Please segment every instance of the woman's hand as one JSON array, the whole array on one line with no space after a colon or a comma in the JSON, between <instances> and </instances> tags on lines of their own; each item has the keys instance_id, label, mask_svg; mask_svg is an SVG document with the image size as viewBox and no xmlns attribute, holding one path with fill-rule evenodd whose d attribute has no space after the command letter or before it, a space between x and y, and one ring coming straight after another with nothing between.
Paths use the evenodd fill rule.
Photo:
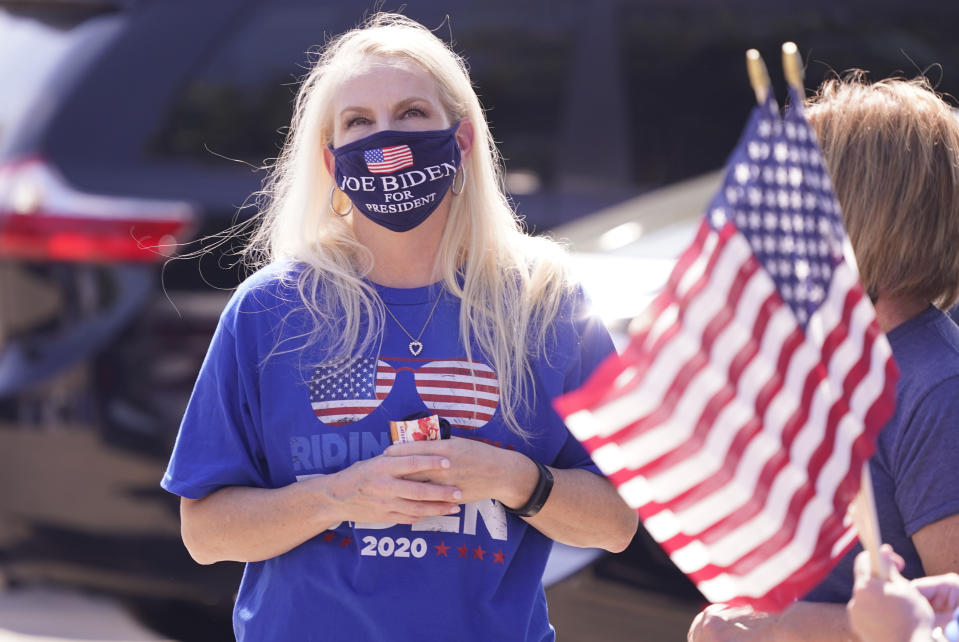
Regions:
<instances>
[{"instance_id":1,"label":"woman's hand","mask_svg":"<svg viewBox=\"0 0 959 642\"><path fill-rule=\"evenodd\" d=\"M733 606L719 603L710 605L695 618L687 635L687 642L854 642L860 640L851 632L845 605L839 604L796 601L779 613L757 611L748 606ZM875 642L871 638L863 642Z\"/></svg>"},{"instance_id":2,"label":"woman's hand","mask_svg":"<svg viewBox=\"0 0 959 642\"><path fill-rule=\"evenodd\" d=\"M534 516L523 519L546 536L559 542L574 546L603 548L617 553L627 547L636 531L639 516L619 496L609 480L588 470L576 468L550 468L554 478L553 489L541 511ZM392 445L384 452L388 457L437 455L450 461L449 468L411 474L407 479L417 479L458 487L462 492L463 503L492 498L507 507L516 508L525 505L534 491L539 479L539 469L531 459L519 452L496 447L476 440L455 437L448 440L414 442Z\"/></svg>"},{"instance_id":3,"label":"woman's hand","mask_svg":"<svg viewBox=\"0 0 959 642\"><path fill-rule=\"evenodd\" d=\"M453 514L460 510L458 503L463 500L464 493L443 474L451 468L451 459L445 456L413 453L406 456L389 457L384 455L360 461L334 474L325 476L322 483L331 502L328 511L342 517L342 521L403 523L410 524L426 517ZM412 478L430 479L432 481L416 481Z\"/></svg>"},{"instance_id":4,"label":"woman's hand","mask_svg":"<svg viewBox=\"0 0 959 642\"><path fill-rule=\"evenodd\" d=\"M868 553L864 551L857 556L854 567L855 582L852 599L848 603L847 608L852 629L863 640L874 642L905 642L931 639L934 622L934 610L916 587L902 577L897 569L902 568L902 559L887 545L882 545L880 553L885 559L889 576L886 581L872 575Z\"/></svg>"},{"instance_id":5,"label":"woman's hand","mask_svg":"<svg viewBox=\"0 0 959 642\"><path fill-rule=\"evenodd\" d=\"M959 574L953 573L948 573L943 575L929 576L915 579L910 582L926 599L932 607L935 614L935 626L945 627L955 616L956 611L959 607Z\"/></svg>"},{"instance_id":6,"label":"woman's hand","mask_svg":"<svg viewBox=\"0 0 959 642\"><path fill-rule=\"evenodd\" d=\"M434 475L450 467L450 459L440 456L380 457L360 461L336 473L318 475L275 489L235 486L222 488L200 499L181 498L181 527L184 544L196 561L205 564L226 560L247 562L264 560L284 553L343 521L402 523L412 523L427 517L459 512L460 491L454 486L405 480L408 475Z\"/></svg>"},{"instance_id":7,"label":"woman's hand","mask_svg":"<svg viewBox=\"0 0 959 642\"><path fill-rule=\"evenodd\" d=\"M455 437L445 440L408 442L389 446L384 453L387 457L404 458L422 456L440 457L449 463L448 467L408 474L406 478L411 483L426 482L454 487L462 492L461 502L465 503L490 498L495 499L508 506L516 507L524 504L534 489L538 479L538 471L534 463L522 454L470 439Z\"/></svg>"},{"instance_id":8,"label":"woman's hand","mask_svg":"<svg viewBox=\"0 0 959 642\"><path fill-rule=\"evenodd\" d=\"M748 606L730 606L726 604L711 604L698 614L691 625L687 635L688 642L745 642L751 640L775 640L774 631L777 624L775 615L757 611Z\"/></svg>"}]
</instances>

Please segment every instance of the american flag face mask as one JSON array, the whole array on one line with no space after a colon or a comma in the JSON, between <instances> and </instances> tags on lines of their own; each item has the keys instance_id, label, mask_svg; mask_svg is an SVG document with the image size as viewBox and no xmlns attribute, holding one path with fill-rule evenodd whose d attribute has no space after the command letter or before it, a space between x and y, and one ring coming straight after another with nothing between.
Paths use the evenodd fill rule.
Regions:
<instances>
[{"instance_id":1,"label":"american flag face mask","mask_svg":"<svg viewBox=\"0 0 959 642\"><path fill-rule=\"evenodd\" d=\"M382 131L337 148L329 147L335 159L335 186L347 195L356 209L371 220L393 231L404 232L415 228L430 216L452 186L461 164L461 152L455 137L459 122L448 129L425 131Z\"/></svg>"}]
</instances>

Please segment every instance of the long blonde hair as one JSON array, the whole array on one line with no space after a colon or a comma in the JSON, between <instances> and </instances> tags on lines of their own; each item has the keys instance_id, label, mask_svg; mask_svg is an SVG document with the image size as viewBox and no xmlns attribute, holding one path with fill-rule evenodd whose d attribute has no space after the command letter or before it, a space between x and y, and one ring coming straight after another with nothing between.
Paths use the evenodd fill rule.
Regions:
<instances>
[{"instance_id":1,"label":"long blonde hair","mask_svg":"<svg viewBox=\"0 0 959 642\"><path fill-rule=\"evenodd\" d=\"M805 111L820 141L865 288L871 297L911 295L946 309L959 297L959 123L949 106L922 77L911 80L892 78L873 83L866 82L863 71L852 71L844 78L829 79L809 101Z\"/></svg>"},{"instance_id":2,"label":"long blonde hair","mask_svg":"<svg viewBox=\"0 0 959 642\"><path fill-rule=\"evenodd\" d=\"M247 251L256 266L275 261L295 261L306 267L297 273L297 290L314 323L311 337L330 341L327 359L334 361L364 353L379 340L384 326L383 305L374 288L363 278L371 269L374 257L355 239L349 218L331 217L329 195L334 182L323 160L323 149L333 141L332 101L340 81L359 63L371 58L411 60L432 75L451 123L467 117L473 122L475 139L471 153L464 160L467 178L462 192L454 198L436 259L446 289L461 300L459 328L467 359L473 360L473 342L490 361L500 381L500 410L508 428L525 439L533 434L518 422L518 409L533 398L531 359L544 352L553 321L572 290L564 250L550 240L525 235L503 191L502 162L463 60L425 27L401 15L379 13L358 28L338 36L326 46L299 89L291 126L281 153L272 169L259 201L261 220Z\"/></svg>"}]
</instances>

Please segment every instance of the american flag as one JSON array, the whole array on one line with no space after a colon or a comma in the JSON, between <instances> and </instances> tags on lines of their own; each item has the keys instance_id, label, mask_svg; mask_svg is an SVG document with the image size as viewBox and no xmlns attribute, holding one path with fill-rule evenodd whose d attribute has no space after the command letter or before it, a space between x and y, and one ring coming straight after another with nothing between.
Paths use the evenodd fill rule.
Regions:
<instances>
[{"instance_id":1,"label":"american flag","mask_svg":"<svg viewBox=\"0 0 959 642\"><path fill-rule=\"evenodd\" d=\"M309 387L312 407L317 418L330 425L337 426L359 421L378 407L392 387L396 372L386 363L371 357L357 357L347 363L337 362L322 364L315 368Z\"/></svg>"},{"instance_id":2,"label":"american flag","mask_svg":"<svg viewBox=\"0 0 959 642\"><path fill-rule=\"evenodd\" d=\"M431 361L419 367L415 374L416 388L425 405L432 411L449 421L452 426L468 429L478 428L489 422L495 413L499 399L497 378L495 373L487 364L462 360Z\"/></svg>"},{"instance_id":3,"label":"american flag","mask_svg":"<svg viewBox=\"0 0 959 642\"><path fill-rule=\"evenodd\" d=\"M412 166L414 162L412 151L408 145L399 145L393 146L364 150L364 159L369 170L374 173L392 173L401 169Z\"/></svg>"},{"instance_id":4,"label":"american flag","mask_svg":"<svg viewBox=\"0 0 959 642\"><path fill-rule=\"evenodd\" d=\"M391 391L399 373L405 371L412 373L418 395L429 410L448 420L452 426L467 429L479 428L489 422L495 412L499 399L497 377L488 365L474 361L460 360L444 360L434 361L426 359L357 357L348 362L323 364L315 368L309 387L312 407L317 418L329 425L338 426L357 422L376 409Z\"/></svg>"},{"instance_id":5,"label":"american flag","mask_svg":"<svg viewBox=\"0 0 959 642\"><path fill-rule=\"evenodd\" d=\"M606 360L582 388L556 400L557 409L625 499L642 517L645 527L710 601L746 604L765 610L780 610L819 582L855 541L855 531L845 514L858 489L862 466L874 450L878 431L893 412L897 372L887 341L876 324L873 307L861 288L841 222L839 209L814 134L802 115L800 98L792 92L792 105L782 120L773 97L754 110L743 137L730 158L724 183L711 202L692 245L680 257L663 291L633 326L633 337L621 356Z\"/></svg>"}]
</instances>

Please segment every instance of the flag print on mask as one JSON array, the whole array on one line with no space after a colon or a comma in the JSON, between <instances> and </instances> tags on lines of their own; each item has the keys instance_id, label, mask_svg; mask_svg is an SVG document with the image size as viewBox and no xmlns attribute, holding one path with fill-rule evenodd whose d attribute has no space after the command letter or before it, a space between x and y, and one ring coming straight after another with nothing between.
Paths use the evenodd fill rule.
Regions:
<instances>
[{"instance_id":1,"label":"flag print on mask","mask_svg":"<svg viewBox=\"0 0 959 642\"><path fill-rule=\"evenodd\" d=\"M315 368L309 387L311 404L316 418L330 426L340 426L360 421L376 409L392 390L398 372L409 371L413 373L417 393L427 408L449 421L452 426L468 430L482 427L491 420L498 405L498 384L495 372L486 364L468 360L388 359L393 362L407 364L395 368L382 358L360 357L345 365L338 363L322 364Z\"/></svg>"},{"instance_id":2,"label":"flag print on mask","mask_svg":"<svg viewBox=\"0 0 959 642\"><path fill-rule=\"evenodd\" d=\"M413 154L411 148L407 145L398 145L372 149L364 151L364 159L368 169L373 173L393 173L400 170L414 165Z\"/></svg>"}]
</instances>

